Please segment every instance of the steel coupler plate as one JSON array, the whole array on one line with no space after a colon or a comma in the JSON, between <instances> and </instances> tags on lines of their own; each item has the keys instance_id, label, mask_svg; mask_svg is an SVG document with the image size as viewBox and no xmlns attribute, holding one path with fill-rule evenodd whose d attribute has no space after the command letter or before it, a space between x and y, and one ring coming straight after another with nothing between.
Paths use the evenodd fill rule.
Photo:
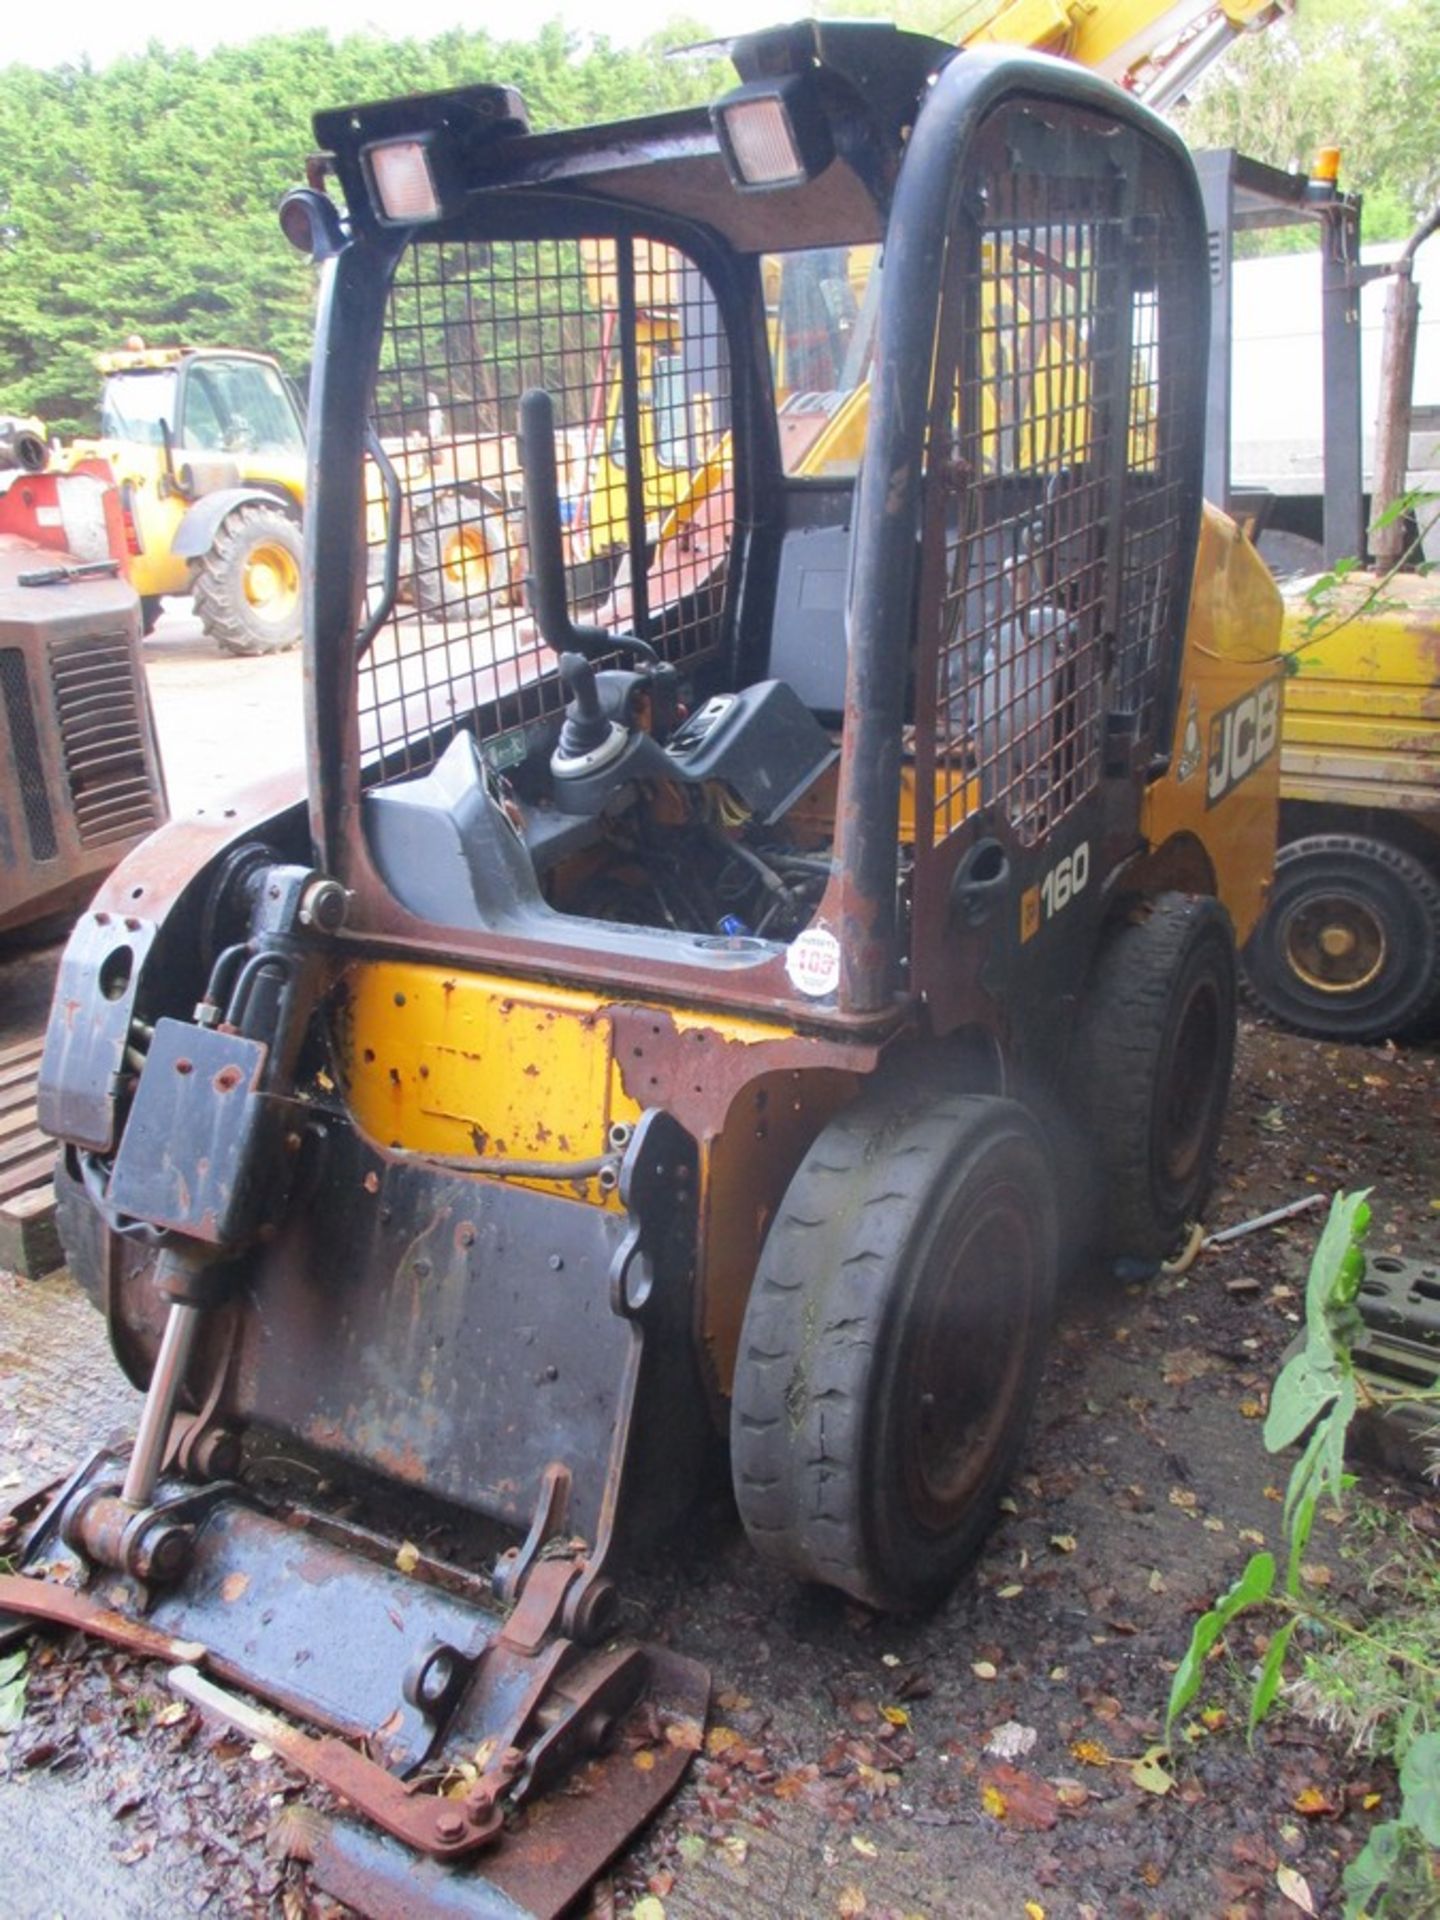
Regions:
<instances>
[{"instance_id":1,"label":"steel coupler plate","mask_svg":"<svg viewBox=\"0 0 1440 1920\"><path fill-rule=\"evenodd\" d=\"M322 1884L366 1913L559 1914L673 1791L700 1742L710 1683L703 1667L656 1648L583 1646L559 1626L569 1571L562 1552L538 1559L513 1611L506 1612L486 1579L421 1554L396 1565L394 1544L317 1513L266 1510L235 1486L205 1490L162 1481L155 1508L191 1516L194 1555L183 1583L161 1590L102 1572L87 1591L88 1567L62 1544L63 1518L39 1522L31 1538L36 1572L0 1576L0 1610L93 1633L139 1655L172 1662L171 1685L201 1709L246 1731L385 1830L388 1840L341 1825L316 1824L315 1871ZM96 1461L74 1500L113 1482L116 1457ZM547 1794L580 1779L584 1791Z\"/></svg>"}]
</instances>

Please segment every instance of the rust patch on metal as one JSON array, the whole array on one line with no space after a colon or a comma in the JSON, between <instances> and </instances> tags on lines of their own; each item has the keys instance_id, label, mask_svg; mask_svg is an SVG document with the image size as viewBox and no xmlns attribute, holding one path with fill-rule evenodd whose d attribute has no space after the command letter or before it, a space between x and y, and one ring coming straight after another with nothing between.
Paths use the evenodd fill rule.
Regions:
<instances>
[{"instance_id":1,"label":"rust patch on metal","mask_svg":"<svg viewBox=\"0 0 1440 1920\"><path fill-rule=\"evenodd\" d=\"M874 1040L841 1041L792 1033L757 1042L730 1038L721 1029L699 1026L681 1027L672 1013L662 1008L621 1004L608 1010L613 1029L613 1055L625 1094L642 1108L663 1107L697 1140L713 1139L722 1129L732 1101L755 1081L779 1073L833 1069L862 1075L874 1070L883 1048Z\"/></svg>"}]
</instances>

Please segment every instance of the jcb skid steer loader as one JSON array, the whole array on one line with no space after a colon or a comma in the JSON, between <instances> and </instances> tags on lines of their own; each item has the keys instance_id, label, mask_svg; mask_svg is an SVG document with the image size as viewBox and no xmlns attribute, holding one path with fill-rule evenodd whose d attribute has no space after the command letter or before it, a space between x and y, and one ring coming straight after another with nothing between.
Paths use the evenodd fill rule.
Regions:
<instances>
[{"instance_id":1,"label":"jcb skid steer loader","mask_svg":"<svg viewBox=\"0 0 1440 1920\"><path fill-rule=\"evenodd\" d=\"M705 1674L673 1653L614 1644L613 1547L682 1513L715 1428L728 1433L741 1520L770 1561L886 1609L932 1604L952 1585L991 1517L1036 1396L1062 1236L1060 1165L1082 1163L1108 1251L1156 1259L1203 1201L1226 1099L1233 1043L1234 943L1258 914L1274 841L1277 595L1249 546L1199 499L1208 285L1204 225L1189 160L1174 136L1107 83L1032 55L965 53L884 26L803 24L735 43L742 84L710 110L534 135L517 95L491 85L321 114L315 123L346 212L312 181L281 209L286 231L323 262L306 532L308 789L168 829L115 874L67 949L41 1076L44 1121L64 1143L64 1227L75 1272L107 1314L120 1364L149 1391L134 1448L102 1454L14 1523L24 1572L0 1582L0 1604L182 1659L177 1686L266 1740L426 1860L343 1822L319 1848L321 1882L368 1911L558 1911L675 1783L704 1711ZM366 464L392 445L516 432L532 622L488 598L431 612L399 600L395 552L366 553ZM370 1472L421 1496L524 1535L483 1580L264 1493L247 1471L255 1439ZM602 344L623 378L615 463L631 485L628 553L591 625L567 607L553 445L592 405ZM639 380L634 323L663 270L680 344L663 393ZM691 481L648 539L637 449L643 411ZM832 277L866 291L824 326ZM783 363L832 384L787 393L771 371ZM544 1794L578 1768L589 1792ZM766 305L787 272L805 295Z\"/></svg>"}]
</instances>

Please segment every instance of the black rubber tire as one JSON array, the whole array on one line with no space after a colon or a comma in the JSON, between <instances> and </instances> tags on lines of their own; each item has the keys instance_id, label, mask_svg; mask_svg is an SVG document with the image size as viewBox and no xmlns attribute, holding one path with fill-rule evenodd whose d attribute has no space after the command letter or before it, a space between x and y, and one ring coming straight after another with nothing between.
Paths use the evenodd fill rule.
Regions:
<instances>
[{"instance_id":1,"label":"black rubber tire","mask_svg":"<svg viewBox=\"0 0 1440 1920\"><path fill-rule=\"evenodd\" d=\"M509 552L504 526L498 515L482 504L456 492L441 492L415 504L412 511L412 555L415 602L425 614L450 612L478 615L502 599L509 587ZM457 541L468 543L475 556L467 566L450 561L450 550Z\"/></svg>"},{"instance_id":2,"label":"black rubber tire","mask_svg":"<svg viewBox=\"0 0 1440 1920\"><path fill-rule=\"evenodd\" d=\"M1187 1223L1199 1218L1214 1178L1215 1159L1226 1111L1235 1047L1236 963L1232 925L1223 906L1212 897L1168 892L1135 908L1109 931L1086 986L1067 1072L1068 1101L1087 1139L1099 1184L1098 1249L1111 1258L1157 1261L1172 1250Z\"/></svg>"},{"instance_id":3,"label":"black rubber tire","mask_svg":"<svg viewBox=\"0 0 1440 1920\"><path fill-rule=\"evenodd\" d=\"M824 1129L802 1161L765 1243L743 1321L731 1411L732 1478L742 1522L760 1554L805 1580L821 1581L881 1610L909 1610L935 1604L947 1593L987 1531L1021 1445L1042 1369L1055 1292L1058 1236L1052 1171L1041 1129L1018 1103L921 1089L868 1095Z\"/></svg>"},{"instance_id":4,"label":"black rubber tire","mask_svg":"<svg viewBox=\"0 0 1440 1920\"><path fill-rule=\"evenodd\" d=\"M1365 1043L1400 1034L1426 1020L1440 1001L1440 884L1420 860L1382 840L1347 834L1321 834L1297 840L1279 850L1270 902L1243 955L1247 989L1262 1009L1286 1026L1317 1037ZM1325 919L1356 944L1332 963L1317 940Z\"/></svg>"},{"instance_id":5,"label":"black rubber tire","mask_svg":"<svg viewBox=\"0 0 1440 1920\"><path fill-rule=\"evenodd\" d=\"M222 651L236 656L256 656L285 651L299 643L303 631L302 604L299 585L302 560L301 527L280 508L254 503L237 507L223 519L210 548L197 565L192 585L194 610L206 632ZM281 576L280 591L272 603L257 600L247 588L251 567L258 554L274 553Z\"/></svg>"}]
</instances>

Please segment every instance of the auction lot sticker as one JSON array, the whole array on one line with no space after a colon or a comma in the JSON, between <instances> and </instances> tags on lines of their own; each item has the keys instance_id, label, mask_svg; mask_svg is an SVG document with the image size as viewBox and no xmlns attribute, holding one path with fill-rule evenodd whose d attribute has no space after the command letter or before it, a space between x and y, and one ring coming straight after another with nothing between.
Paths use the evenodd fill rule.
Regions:
<instances>
[{"instance_id":1,"label":"auction lot sticker","mask_svg":"<svg viewBox=\"0 0 1440 1920\"><path fill-rule=\"evenodd\" d=\"M840 974L840 947L835 935L822 928L808 928L797 937L786 951L786 971L792 983L798 991L810 997L823 997L833 994L838 987Z\"/></svg>"}]
</instances>

